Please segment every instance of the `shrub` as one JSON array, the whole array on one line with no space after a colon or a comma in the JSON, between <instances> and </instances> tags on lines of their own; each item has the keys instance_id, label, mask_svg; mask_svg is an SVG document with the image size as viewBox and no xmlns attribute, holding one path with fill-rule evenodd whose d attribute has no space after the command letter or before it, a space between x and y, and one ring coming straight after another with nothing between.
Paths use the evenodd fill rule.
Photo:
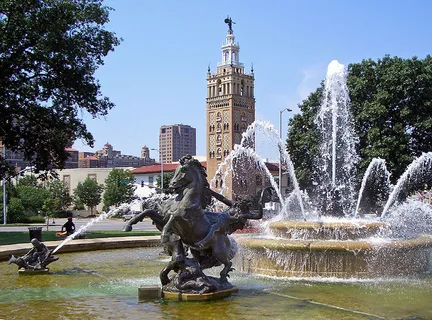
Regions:
<instances>
[{"instance_id":1,"label":"shrub","mask_svg":"<svg viewBox=\"0 0 432 320\"><path fill-rule=\"evenodd\" d=\"M23 221L20 222L27 223L46 223L46 221L45 217L40 215L35 215L37 216L25 216Z\"/></svg>"},{"instance_id":2,"label":"shrub","mask_svg":"<svg viewBox=\"0 0 432 320\"><path fill-rule=\"evenodd\" d=\"M24 222L25 218L25 210L23 205L22 204L21 199L17 198L11 198L9 203L7 207L7 223L15 223Z\"/></svg>"}]
</instances>

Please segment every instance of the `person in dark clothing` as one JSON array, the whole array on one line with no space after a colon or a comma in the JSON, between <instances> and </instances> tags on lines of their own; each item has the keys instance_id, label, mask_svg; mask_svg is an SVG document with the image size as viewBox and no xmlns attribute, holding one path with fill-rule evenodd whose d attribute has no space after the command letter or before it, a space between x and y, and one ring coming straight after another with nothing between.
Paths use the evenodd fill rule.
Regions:
<instances>
[{"instance_id":1,"label":"person in dark clothing","mask_svg":"<svg viewBox=\"0 0 432 320\"><path fill-rule=\"evenodd\" d=\"M75 232L75 225L72 220L72 217L68 217L68 221L62 226L61 232L62 232L66 231L66 235L69 235Z\"/></svg>"}]
</instances>

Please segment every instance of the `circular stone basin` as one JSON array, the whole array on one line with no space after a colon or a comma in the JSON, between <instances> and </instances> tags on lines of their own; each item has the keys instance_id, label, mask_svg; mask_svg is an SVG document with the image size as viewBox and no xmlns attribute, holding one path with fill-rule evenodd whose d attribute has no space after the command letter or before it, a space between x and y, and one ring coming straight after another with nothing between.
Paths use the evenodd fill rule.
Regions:
<instances>
[{"instance_id":1,"label":"circular stone basin","mask_svg":"<svg viewBox=\"0 0 432 320\"><path fill-rule=\"evenodd\" d=\"M243 248L242 270L258 274L282 277L327 277L350 278L365 278L387 276L396 276L418 274L424 274L429 271L429 259L431 259L432 245L432 236L423 236L413 239L404 240L374 239L367 239L367 236L375 235L383 228L389 227L386 223L377 222L367 223L333 222L329 223L313 222L277 222L269 224L270 233L279 237L274 239L254 237L239 237L238 242Z\"/></svg>"},{"instance_id":2,"label":"circular stone basin","mask_svg":"<svg viewBox=\"0 0 432 320\"><path fill-rule=\"evenodd\" d=\"M269 226L270 233L275 236L288 239L296 238L312 240L314 239L327 240L343 240L365 238L377 235L379 232L389 228L390 224L383 222L364 222L366 221L350 222L346 221L340 222L314 222L292 221L280 221L270 223Z\"/></svg>"},{"instance_id":3,"label":"circular stone basin","mask_svg":"<svg viewBox=\"0 0 432 320\"><path fill-rule=\"evenodd\" d=\"M60 259L50 265L49 274L20 275L15 265L8 265L6 261L0 262L0 302L1 318L8 319L173 319L181 320L198 319L336 319L432 319L432 310L430 306L430 298L432 294L432 276L403 278L394 280L352 281L330 281L313 280L293 281L285 279L255 276L240 271L238 267L231 274L230 282L240 290L223 300L204 302L182 302L153 299L138 301L138 288L142 286L152 286L160 284L159 272L171 258L162 254L162 247L152 248L136 248L69 253L65 253L59 250L56 254ZM217 275L221 269L209 270L210 275ZM242 258L239 253L236 258Z\"/></svg>"}]
</instances>

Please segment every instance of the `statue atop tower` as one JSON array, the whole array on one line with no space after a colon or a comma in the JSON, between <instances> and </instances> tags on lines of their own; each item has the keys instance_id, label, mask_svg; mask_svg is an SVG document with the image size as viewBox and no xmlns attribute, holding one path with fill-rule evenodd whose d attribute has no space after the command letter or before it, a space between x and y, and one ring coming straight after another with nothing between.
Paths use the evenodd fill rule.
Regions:
<instances>
[{"instance_id":1,"label":"statue atop tower","mask_svg":"<svg viewBox=\"0 0 432 320\"><path fill-rule=\"evenodd\" d=\"M227 24L228 24L230 34L231 33L233 32L232 28L232 24L235 24L229 16L227 16L227 18L223 21Z\"/></svg>"}]
</instances>

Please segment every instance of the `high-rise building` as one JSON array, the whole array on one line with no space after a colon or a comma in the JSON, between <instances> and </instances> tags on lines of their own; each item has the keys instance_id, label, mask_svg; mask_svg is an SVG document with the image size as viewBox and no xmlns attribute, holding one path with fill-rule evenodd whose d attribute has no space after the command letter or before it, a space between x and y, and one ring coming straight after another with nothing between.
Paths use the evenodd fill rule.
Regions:
<instances>
[{"instance_id":1,"label":"high-rise building","mask_svg":"<svg viewBox=\"0 0 432 320\"><path fill-rule=\"evenodd\" d=\"M161 126L160 130L159 139L159 161L163 161L163 163L171 163L177 161L182 157L188 154L192 155L196 155L196 129L188 125L178 124L173 125L167 125Z\"/></svg>"},{"instance_id":2,"label":"high-rise building","mask_svg":"<svg viewBox=\"0 0 432 320\"><path fill-rule=\"evenodd\" d=\"M207 173L212 189L218 190L222 187L226 190L224 194L232 199L239 195L253 194L255 190L255 176L248 165L244 165L240 168L243 172L235 179L230 175L222 180L222 176L215 176L218 165L223 162L233 149L235 144L241 144L242 134L255 119L254 77L253 68L249 74L245 73L244 65L240 62L239 55L240 48L238 43L235 43L235 38L232 27L232 20L228 17L225 21L228 25L228 29L225 42L222 46L222 61L217 64L216 74L211 72L208 68L207 80L206 118L207 124Z\"/></svg>"}]
</instances>

